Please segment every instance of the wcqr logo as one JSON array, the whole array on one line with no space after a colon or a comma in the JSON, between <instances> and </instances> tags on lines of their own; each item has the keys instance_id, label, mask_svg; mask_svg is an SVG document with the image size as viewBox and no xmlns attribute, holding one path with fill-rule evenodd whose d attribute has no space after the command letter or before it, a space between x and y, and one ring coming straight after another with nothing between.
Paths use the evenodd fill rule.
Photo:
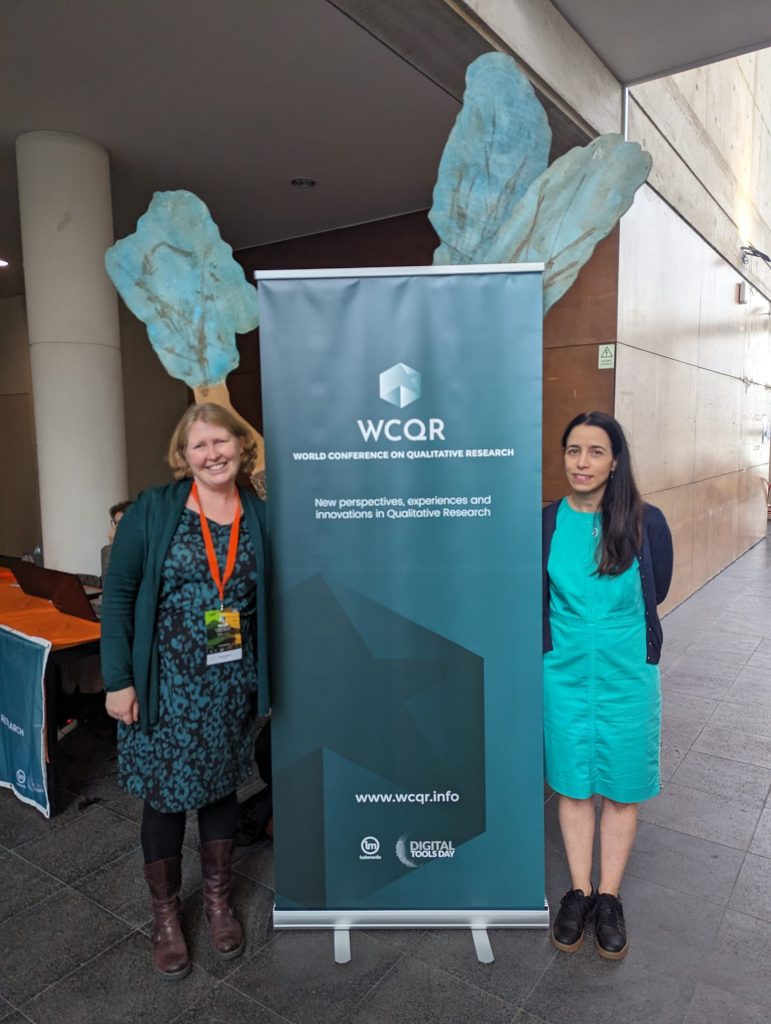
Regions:
<instances>
[{"instance_id":1,"label":"wcqr logo","mask_svg":"<svg viewBox=\"0 0 771 1024\"><path fill-rule=\"evenodd\" d=\"M413 417L405 420L398 418L357 420L357 425L364 441L369 442L383 439L390 442L398 442L404 440L415 442L445 440L445 422L439 418L422 419ZM404 363L399 362L379 374L379 395L382 400L401 409L418 400L422 395L422 376L420 372Z\"/></svg>"}]
</instances>

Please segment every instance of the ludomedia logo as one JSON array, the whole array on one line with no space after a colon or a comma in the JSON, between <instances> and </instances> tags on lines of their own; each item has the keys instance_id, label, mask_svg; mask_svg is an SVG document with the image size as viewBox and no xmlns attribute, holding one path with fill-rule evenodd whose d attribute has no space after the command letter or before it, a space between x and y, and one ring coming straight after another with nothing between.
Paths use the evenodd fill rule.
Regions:
<instances>
[{"instance_id":1,"label":"ludomedia logo","mask_svg":"<svg viewBox=\"0 0 771 1024\"><path fill-rule=\"evenodd\" d=\"M361 852L359 856L359 860L382 860L381 856L379 852L380 848L380 842L375 836L365 836L360 843L360 848Z\"/></svg>"},{"instance_id":2,"label":"ludomedia logo","mask_svg":"<svg viewBox=\"0 0 771 1024\"><path fill-rule=\"evenodd\" d=\"M408 867L418 867L421 861L435 859L452 859L455 853L455 849L451 841L441 840L411 840L408 833L404 833L397 841L395 848L396 855L400 862Z\"/></svg>"}]
</instances>

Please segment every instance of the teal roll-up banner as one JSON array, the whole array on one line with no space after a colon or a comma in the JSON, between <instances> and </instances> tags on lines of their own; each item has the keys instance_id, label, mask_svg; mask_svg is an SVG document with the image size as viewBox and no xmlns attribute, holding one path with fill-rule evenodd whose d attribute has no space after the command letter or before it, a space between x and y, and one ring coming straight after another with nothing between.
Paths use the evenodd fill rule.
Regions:
<instances>
[{"instance_id":1,"label":"teal roll-up banner","mask_svg":"<svg viewBox=\"0 0 771 1024\"><path fill-rule=\"evenodd\" d=\"M276 899L276 924L409 923L546 924L544 902L541 689L541 440L542 278L540 267L487 266L258 273L268 498L272 556L272 657Z\"/></svg>"},{"instance_id":2,"label":"teal roll-up banner","mask_svg":"<svg viewBox=\"0 0 771 1024\"><path fill-rule=\"evenodd\" d=\"M47 783L46 756L46 734L44 678L46 663L51 647L50 641L24 634L6 626L0 626L0 787L10 788L21 800L34 806L46 817L51 817Z\"/></svg>"}]
</instances>

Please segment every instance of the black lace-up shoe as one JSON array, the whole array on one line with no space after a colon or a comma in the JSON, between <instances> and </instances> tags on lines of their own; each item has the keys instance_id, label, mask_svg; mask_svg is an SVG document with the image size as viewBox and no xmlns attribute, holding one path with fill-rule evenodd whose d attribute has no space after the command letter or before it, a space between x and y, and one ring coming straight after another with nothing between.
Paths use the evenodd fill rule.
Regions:
<instances>
[{"instance_id":1,"label":"black lace-up shoe","mask_svg":"<svg viewBox=\"0 0 771 1024\"><path fill-rule=\"evenodd\" d=\"M613 960L620 960L626 956L628 949L628 942L622 904L618 898L608 893L599 893L596 898L594 917L595 943L597 951L602 957Z\"/></svg>"},{"instance_id":2,"label":"black lace-up shoe","mask_svg":"<svg viewBox=\"0 0 771 1024\"><path fill-rule=\"evenodd\" d=\"M582 889L571 889L562 897L560 907L553 924L551 938L555 947L561 951L570 953L575 952L582 946L584 938L584 927L592 912L594 901L594 895L586 896Z\"/></svg>"}]
</instances>

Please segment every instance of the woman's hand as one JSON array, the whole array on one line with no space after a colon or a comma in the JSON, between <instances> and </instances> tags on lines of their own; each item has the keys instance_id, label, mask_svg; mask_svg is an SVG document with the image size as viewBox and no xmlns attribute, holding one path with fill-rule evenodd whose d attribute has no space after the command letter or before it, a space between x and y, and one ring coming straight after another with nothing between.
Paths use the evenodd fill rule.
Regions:
<instances>
[{"instance_id":1,"label":"woman's hand","mask_svg":"<svg viewBox=\"0 0 771 1024\"><path fill-rule=\"evenodd\" d=\"M105 706L108 716L123 722L126 726L137 722L139 717L139 706L135 688L131 686L120 690L107 693Z\"/></svg>"}]
</instances>

